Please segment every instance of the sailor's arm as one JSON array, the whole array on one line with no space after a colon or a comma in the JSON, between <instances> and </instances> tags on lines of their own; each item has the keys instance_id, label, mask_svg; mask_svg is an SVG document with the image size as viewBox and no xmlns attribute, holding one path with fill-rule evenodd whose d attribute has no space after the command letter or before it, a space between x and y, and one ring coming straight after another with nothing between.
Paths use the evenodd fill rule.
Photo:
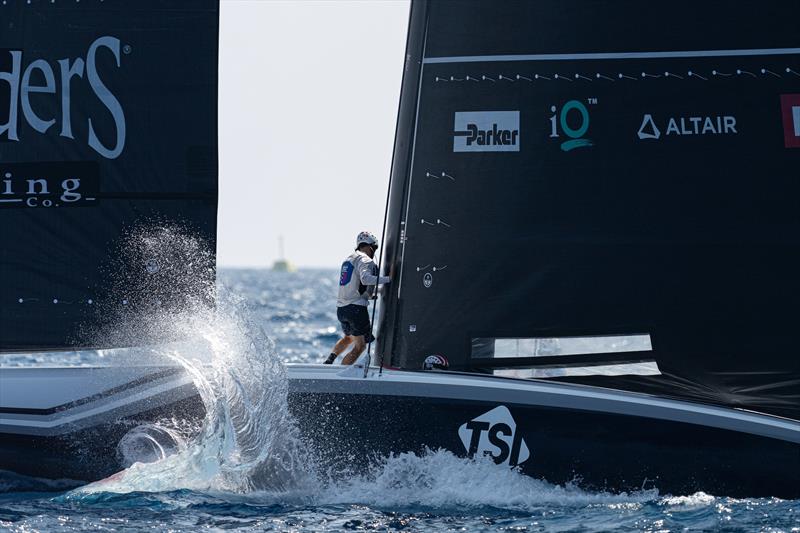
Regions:
<instances>
[{"instance_id":1,"label":"sailor's arm","mask_svg":"<svg viewBox=\"0 0 800 533\"><path fill-rule=\"evenodd\" d=\"M373 273L373 269L378 270L373 261L361 261L358 266L358 271L361 283L364 285L372 285L388 283L391 279L389 276L378 276Z\"/></svg>"}]
</instances>

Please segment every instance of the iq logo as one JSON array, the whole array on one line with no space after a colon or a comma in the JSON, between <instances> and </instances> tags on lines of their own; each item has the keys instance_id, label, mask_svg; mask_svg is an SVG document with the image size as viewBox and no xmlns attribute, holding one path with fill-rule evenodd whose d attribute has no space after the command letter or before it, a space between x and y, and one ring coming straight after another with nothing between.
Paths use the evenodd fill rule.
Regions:
<instances>
[{"instance_id":1,"label":"iq logo","mask_svg":"<svg viewBox=\"0 0 800 533\"><path fill-rule=\"evenodd\" d=\"M459 427L458 434L470 458L478 454L491 456L496 464L505 464L513 467L523 463L529 459L531 453L517 428L516 423L507 407L501 405L467 422Z\"/></svg>"},{"instance_id":2,"label":"iq logo","mask_svg":"<svg viewBox=\"0 0 800 533\"><path fill-rule=\"evenodd\" d=\"M787 148L796 148L800 147L800 94L787 94L781 96L781 105L783 122L785 146Z\"/></svg>"},{"instance_id":3,"label":"iq logo","mask_svg":"<svg viewBox=\"0 0 800 533\"><path fill-rule=\"evenodd\" d=\"M590 116L587 107L581 102L577 100L570 100L564 104L560 111L556 105L551 106L550 111L554 113L550 118L551 128L550 138L558 139L565 135L568 139L561 143L561 149L566 152L576 148L592 146L594 142L584 137L589 128L590 122ZM587 101L593 104L597 101L592 98Z\"/></svg>"}]
</instances>

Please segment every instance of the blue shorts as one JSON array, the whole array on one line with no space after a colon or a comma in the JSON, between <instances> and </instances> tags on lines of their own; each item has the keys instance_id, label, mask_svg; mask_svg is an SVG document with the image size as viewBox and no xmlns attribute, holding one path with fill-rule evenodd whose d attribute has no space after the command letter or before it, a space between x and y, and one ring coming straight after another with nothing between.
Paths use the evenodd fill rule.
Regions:
<instances>
[{"instance_id":1,"label":"blue shorts","mask_svg":"<svg viewBox=\"0 0 800 533\"><path fill-rule=\"evenodd\" d=\"M371 333L371 327L368 310L366 306L354 304L350 304L342 307L337 307L337 317L341 324L344 334L350 336L364 336L367 343L374 341L374 337Z\"/></svg>"}]
</instances>

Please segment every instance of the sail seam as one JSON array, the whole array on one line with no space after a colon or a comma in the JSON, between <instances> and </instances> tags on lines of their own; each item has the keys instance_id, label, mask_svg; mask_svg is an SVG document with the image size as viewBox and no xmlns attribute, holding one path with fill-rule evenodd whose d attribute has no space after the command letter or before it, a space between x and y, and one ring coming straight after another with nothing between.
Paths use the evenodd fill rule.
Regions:
<instances>
[{"instance_id":1,"label":"sail seam","mask_svg":"<svg viewBox=\"0 0 800 533\"><path fill-rule=\"evenodd\" d=\"M634 52L598 53L527 54L489 55L428 57L423 59L423 64L465 63L480 62L547 61L582 60L653 59L709 57L731 57L754 56L783 55L800 55L800 48L773 48L769 49L710 50L689 51Z\"/></svg>"}]
</instances>

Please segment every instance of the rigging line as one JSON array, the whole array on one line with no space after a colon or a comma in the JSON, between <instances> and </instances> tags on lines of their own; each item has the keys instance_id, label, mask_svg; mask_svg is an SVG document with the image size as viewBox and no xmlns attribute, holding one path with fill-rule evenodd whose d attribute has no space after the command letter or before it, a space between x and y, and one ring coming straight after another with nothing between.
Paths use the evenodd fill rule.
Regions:
<instances>
[{"instance_id":1,"label":"rigging line","mask_svg":"<svg viewBox=\"0 0 800 533\"><path fill-rule=\"evenodd\" d=\"M380 288L381 265L382 261L383 253L378 256L377 269L377 274L370 326L370 335L374 328L377 300ZM386 243L385 238L392 181L392 168L390 168L389 183L387 189L383 225L381 235L381 242L384 247L384 252ZM371 363L371 345L375 338L368 343L367 354L367 360L364 369L364 378L367 377L369 368ZM380 365L379 374L382 375L383 364L384 360L382 353L380 356ZM392 164L394 160L394 154L393 152Z\"/></svg>"}]
</instances>

